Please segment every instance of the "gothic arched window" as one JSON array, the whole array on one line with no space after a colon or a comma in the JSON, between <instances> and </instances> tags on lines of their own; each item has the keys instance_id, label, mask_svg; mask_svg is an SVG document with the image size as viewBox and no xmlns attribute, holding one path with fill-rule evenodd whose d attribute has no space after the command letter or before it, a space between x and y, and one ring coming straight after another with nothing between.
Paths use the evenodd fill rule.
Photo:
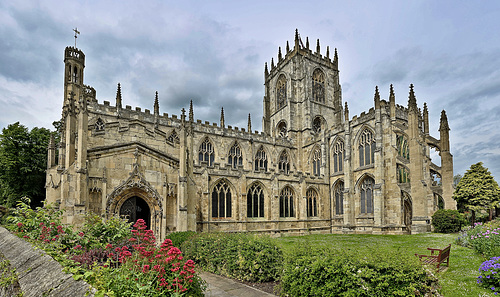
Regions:
<instances>
[{"instance_id":1,"label":"gothic arched window","mask_svg":"<svg viewBox=\"0 0 500 297\"><path fill-rule=\"evenodd\" d=\"M167 137L167 141L173 144L176 144L180 143L180 140L178 135L174 129L171 134Z\"/></svg>"},{"instance_id":2,"label":"gothic arched window","mask_svg":"<svg viewBox=\"0 0 500 297\"><path fill-rule=\"evenodd\" d=\"M313 153L312 157L313 173L314 176L318 176L320 175L321 157L321 152L320 148L316 148Z\"/></svg>"},{"instance_id":3,"label":"gothic arched window","mask_svg":"<svg viewBox=\"0 0 500 297\"><path fill-rule=\"evenodd\" d=\"M286 77L282 74L278 79L277 83L276 84L276 106L277 110L278 110L284 107L287 103L286 84Z\"/></svg>"},{"instance_id":4,"label":"gothic arched window","mask_svg":"<svg viewBox=\"0 0 500 297\"><path fill-rule=\"evenodd\" d=\"M325 86L324 88L325 82L324 74L320 69L316 69L313 73L312 80L312 97L313 101L322 102L320 103L325 103Z\"/></svg>"},{"instance_id":5,"label":"gothic arched window","mask_svg":"<svg viewBox=\"0 0 500 297\"><path fill-rule=\"evenodd\" d=\"M344 186L344 182L341 181L340 180L334 188L335 206L335 213L336 215L340 215L343 214L343 200Z\"/></svg>"},{"instance_id":6,"label":"gothic arched window","mask_svg":"<svg viewBox=\"0 0 500 297\"><path fill-rule=\"evenodd\" d=\"M235 143L231 148L228 155L228 164L231 165L232 168L237 168L237 166L242 165L242 154L240 146L239 147L238 143Z\"/></svg>"},{"instance_id":7,"label":"gothic arched window","mask_svg":"<svg viewBox=\"0 0 500 297\"><path fill-rule=\"evenodd\" d=\"M232 216L231 201L231 191L228 185L225 181L221 181L212 189L212 218L229 218Z\"/></svg>"},{"instance_id":8,"label":"gothic arched window","mask_svg":"<svg viewBox=\"0 0 500 297\"><path fill-rule=\"evenodd\" d=\"M286 186L281 190L279 198L280 200L280 208L279 206L280 213L280 217L293 217L295 216L294 207L294 202L293 191L290 187Z\"/></svg>"},{"instance_id":9,"label":"gothic arched window","mask_svg":"<svg viewBox=\"0 0 500 297\"><path fill-rule=\"evenodd\" d=\"M409 160L409 149L407 140L405 136L401 135L397 135L396 144L398 155L399 156Z\"/></svg>"},{"instance_id":10,"label":"gothic arched window","mask_svg":"<svg viewBox=\"0 0 500 297\"><path fill-rule=\"evenodd\" d=\"M104 121L100 118L98 118L94 126L95 127L95 131L97 132L104 131L105 129L105 125Z\"/></svg>"},{"instance_id":11,"label":"gothic arched window","mask_svg":"<svg viewBox=\"0 0 500 297\"><path fill-rule=\"evenodd\" d=\"M405 166L398 164L397 165L397 177L398 183L406 183L410 182L410 176L409 171Z\"/></svg>"},{"instance_id":12,"label":"gothic arched window","mask_svg":"<svg viewBox=\"0 0 500 297\"><path fill-rule=\"evenodd\" d=\"M266 153L263 147L261 146L257 153L255 157L255 171L264 170L262 171L267 171L268 162L267 158Z\"/></svg>"},{"instance_id":13,"label":"gothic arched window","mask_svg":"<svg viewBox=\"0 0 500 297\"><path fill-rule=\"evenodd\" d=\"M260 217L264 217L264 194L262 188L257 184L253 184L250 188L247 193L247 217L254 217L252 218Z\"/></svg>"},{"instance_id":14,"label":"gothic arched window","mask_svg":"<svg viewBox=\"0 0 500 297\"><path fill-rule=\"evenodd\" d=\"M277 133L278 137L282 137L283 138L287 136L287 127L285 122L283 121L282 121L278 124L277 129Z\"/></svg>"},{"instance_id":15,"label":"gothic arched window","mask_svg":"<svg viewBox=\"0 0 500 297\"><path fill-rule=\"evenodd\" d=\"M341 140L337 140L333 148L333 158L334 162L333 166L334 172L341 172L343 171L343 167L344 147L344 142Z\"/></svg>"},{"instance_id":16,"label":"gothic arched window","mask_svg":"<svg viewBox=\"0 0 500 297\"><path fill-rule=\"evenodd\" d=\"M317 116L318 117L314 118L312 125L312 130L316 133L317 133L321 132L322 128L322 125L323 121L321 117Z\"/></svg>"},{"instance_id":17,"label":"gothic arched window","mask_svg":"<svg viewBox=\"0 0 500 297\"><path fill-rule=\"evenodd\" d=\"M373 134L370 129L365 128L361 134L359 142L359 154L360 166L363 166L371 164L374 162L375 140L373 136Z\"/></svg>"},{"instance_id":18,"label":"gothic arched window","mask_svg":"<svg viewBox=\"0 0 500 297\"><path fill-rule=\"evenodd\" d=\"M360 187L361 201L360 199L361 205L361 212L362 214L369 213L373 213L373 193L374 181L371 177L366 177L361 184Z\"/></svg>"},{"instance_id":19,"label":"gothic arched window","mask_svg":"<svg viewBox=\"0 0 500 297\"><path fill-rule=\"evenodd\" d=\"M199 148L199 161L202 162L207 162L208 166L213 166L214 158L214 151L212 143L210 142L208 138L205 138L205 139L202 143Z\"/></svg>"},{"instance_id":20,"label":"gothic arched window","mask_svg":"<svg viewBox=\"0 0 500 297\"><path fill-rule=\"evenodd\" d=\"M284 149L279 158L278 167L278 168L281 172L282 170L284 174L289 174L290 169L290 165L289 158L288 154L286 150L285 151Z\"/></svg>"},{"instance_id":21,"label":"gothic arched window","mask_svg":"<svg viewBox=\"0 0 500 297\"><path fill-rule=\"evenodd\" d=\"M309 189L308 189L306 193L307 205L307 216L310 217L316 217L318 214L317 208L318 202L317 203L318 198L318 194L316 190L311 188Z\"/></svg>"}]
</instances>

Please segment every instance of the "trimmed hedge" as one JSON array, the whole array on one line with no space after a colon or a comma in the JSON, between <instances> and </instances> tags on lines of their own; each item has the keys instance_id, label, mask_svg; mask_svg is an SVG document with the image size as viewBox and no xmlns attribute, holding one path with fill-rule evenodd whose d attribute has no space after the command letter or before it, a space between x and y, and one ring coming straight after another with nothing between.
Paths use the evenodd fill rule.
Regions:
<instances>
[{"instance_id":1,"label":"trimmed hedge","mask_svg":"<svg viewBox=\"0 0 500 297\"><path fill-rule=\"evenodd\" d=\"M461 214L458 210L444 209L440 209L435 212L432 216L432 223L435 232L444 233L455 233L460 231L462 227L468 223L463 214Z\"/></svg>"},{"instance_id":2,"label":"trimmed hedge","mask_svg":"<svg viewBox=\"0 0 500 297\"><path fill-rule=\"evenodd\" d=\"M175 247L181 248L181 247L184 242L197 234L195 231L177 231L179 232L174 232L169 234L166 238L171 240L172 241L172 245Z\"/></svg>"},{"instance_id":3,"label":"trimmed hedge","mask_svg":"<svg viewBox=\"0 0 500 297\"><path fill-rule=\"evenodd\" d=\"M281 280L281 296L293 296L298 297L307 296L422 296L432 290L432 283L437 281L434 277L428 276L415 256L402 253L383 253L375 252L365 255L350 251L318 250L304 249L293 254L286 262Z\"/></svg>"},{"instance_id":4,"label":"trimmed hedge","mask_svg":"<svg viewBox=\"0 0 500 297\"><path fill-rule=\"evenodd\" d=\"M278 280L282 270L283 256L282 252L269 237L249 234L233 233L202 233L185 241L181 247L186 257L194 260L198 267L209 272L245 281L256 282L262 282Z\"/></svg>"}]
</instances>

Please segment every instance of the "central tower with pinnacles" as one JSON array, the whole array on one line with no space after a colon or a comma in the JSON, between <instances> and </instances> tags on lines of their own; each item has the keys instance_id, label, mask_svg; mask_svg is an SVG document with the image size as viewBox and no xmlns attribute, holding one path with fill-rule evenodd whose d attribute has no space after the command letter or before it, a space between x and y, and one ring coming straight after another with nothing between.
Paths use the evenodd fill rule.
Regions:
<instances>
[{"instance_id":1,"label":"central tower with pinnacles","mask_svg":"<svg viewBox=\"0 0 500 297\"><path fill-rule=\"evenodd\" d=\"M226 125L222 108L219 124L195 119L192 101L187 114L183 108L180 117L159 112L159 94L154 95L153 111L122 105L121 87L119 83L114 106L108 101L98 102L95 89L84 84L85 54L74 46L65 49L64 94L60 143L51 142L48 149L47 200L63 209L65 222L80 226L86 213L93 212L106 217L122 215L133 221L143 218L161 241L169 232L191 230L199 231L262 232L278 236L317 233L411 234L431 231L431 215L439 208L457 208L452 198L453 162L449 142L449 130L446 113L442 111L439 139L430 136L428 110L425 102L422 111L418 108L414 88L410 86L407 106L397 105L392 84L389 89L389 100L383 100L375 86L374 108L350 118L347 102L343 106L336 48L331 59L329 46L323 57L318 39L314 53L309 47L309 39L304 43L296 30L293 49L287 44L284 53L279 47L277 60L265 65L265 93L263 103L262 132L252 131L250 115L246 129ZM441 168L430 159L430 148L438 149L441 159ZM57 161L55 157L56 146L59 152Z\"/></svg>"}]
</instances>

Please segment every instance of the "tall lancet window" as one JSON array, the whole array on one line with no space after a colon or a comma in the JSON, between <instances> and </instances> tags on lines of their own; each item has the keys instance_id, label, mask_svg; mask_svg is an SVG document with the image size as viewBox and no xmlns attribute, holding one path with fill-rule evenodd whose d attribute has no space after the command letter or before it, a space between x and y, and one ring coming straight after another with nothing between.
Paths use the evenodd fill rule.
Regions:
<instances>
[{"instance_id":1,"label":"tall lancet window","mask_svg":"<svg viewBox=\"0 0 500 297\"><path fill-rule=\"evenodd\" d=\"M318 176L320 175L321 157L321 151L319 147L317 148L315 148L315 149L312 156L313 174L314 176Z\"/></svg>"},{"instance_id":2,"label":"tall lancet window","mask_svg":"<svg viewBox=\"0 0 500 297\"><path fill-rule=\"evenodd\" d=\"M306 193L307 205L306 209L308 218L309 217L316 217L318 214L318 194L316 190L311 188L309 189L308 189Z\"/></svg>"},{"instance_id":3,"label":"tall lancet window","mask_svg":"<svg viewBox=\"0 0 500 297\"><path fill-rule=\"evenodd\" d=\"M345 212L343 212L344 190L344 182L340 180L334 188L335 206L335 214L337 215L341 215Z\"/></svg>"},{"instance_id":4,"label":"tall lancet window","mask_svg":"<svg viewBox=\"0 0 500 297\"><path fill-rule=\"evenodd\" d=\"M313 73L312 80L312 97L313 101L324 103L325 103L325 81L324 74L320 69L316 69Z\"/></svg>"},{"instance_id":5,"label":"tall lancet window","mask_svg":"<svg viewBox=\"0 0 500 297\"><path fill-rule=\"evenodd\" d=\"M365 128L361 134L359 141L359 154L360 166L362 166L369 165L374 163L375 140L373 134L370 129Z\"/></svg>"},{"instance_id":6,"label":"tall lancet window","mask_svg":"<svg viewBox=\"0 0 500 297\"><path fill-rule=\"evenodd\" d=\"M333 148L333 160L334 162L333 166L334 172L341 172L343 171L343 167L344 147L344 142L341 140L337 140Z\"/></svg>"},{"instance_id":7,"label":"tall lancet window","mask_svg":"<svg viewBox=\"0 0 500 297\"><path fill-rule=\"evenodd\" d=\"M280 200L280 204L279 209L280 213L280 217L293 217L295 216L294 203L294 198L293 191L290 187L286 186L281 190L279 198Z\"/></svg>"},{"instance_id":8,"label":"tall lancet window","mask_svg":"<svg viewBox=\"0 0 500 297\"><path fill-rule=\"evenodd\" d=\"M282 74L278 79L277 83L276 84L276 107L278 110L284 107L287 103L286 84L286 77Z\"/></svg>"},{"instance_id":9,"label":"tall lancet window","mask_svg":"<svg viewBox=\"0 0 500 297\"><path fill-rule=\"evenodd\" d=\"M231 191L228 185L225 181L221 181L213 188L212 195L212 218L229 218L232 216L231 201Z\"/></svg>"},{"instance_id":10,"label":"tall lancet window","mask_svg":"<svg viewBox=\"0 0 500 297\"><path fill-rule=\"evenodd\" d=\"M249 189L247 193L247 217L251 218L264 217L264 196L263 189L257 184L253 184Z\"/></svg>"},{"instance_id":11,"label":"tall lancet window","mask_svg":"<svg viewBox=\"0 0 500 297\"><path fill-rule=\"evenodd\" d=\"M360 186L360 190L361 198L360 200L361 204L361 212L362 214L366 214L373 213L373 193L374 181L371 177L366 177L363 181Z\"/></svg>"}]
</instances>

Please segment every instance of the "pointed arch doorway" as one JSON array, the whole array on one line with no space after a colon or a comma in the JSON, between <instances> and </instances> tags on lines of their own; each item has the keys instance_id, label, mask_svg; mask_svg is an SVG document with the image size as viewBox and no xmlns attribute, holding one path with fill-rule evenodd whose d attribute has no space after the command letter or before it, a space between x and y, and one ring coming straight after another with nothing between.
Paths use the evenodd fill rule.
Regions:
<instances>
[{"instance_id":1,"label":"pointed arch doorway","mask_svg":"<svg viewBox=\"0 0 500 297\"><path fill-rule=\"evenodd\" d=\"M120 208L119 215L127 218L130 222L135 223L139 219L143 219L146 223L148 229L152 228L151 227L151 211L146 201L138 196L134 196L129 198L122 204Z\"/></svg>"}]
</instances>

